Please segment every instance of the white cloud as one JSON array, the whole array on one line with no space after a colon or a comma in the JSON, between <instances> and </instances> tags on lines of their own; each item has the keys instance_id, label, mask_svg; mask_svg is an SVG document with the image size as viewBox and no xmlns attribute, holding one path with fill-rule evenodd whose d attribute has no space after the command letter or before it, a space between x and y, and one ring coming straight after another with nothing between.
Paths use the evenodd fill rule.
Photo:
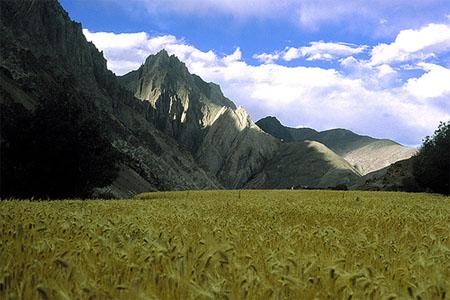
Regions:
<instances>
[{"instance_id":1,"label":"white cloud","mask_svg":"<svg viewBox=\"0 0 450 300\"><path fill-rule=\"evenodd\" d=\"M239 47L235 50L235 52L231 54L224 57L223 60L226 64L229 64L234 62L239 61L242 59L242 53Z\"/></svg>"},{"instance_id":2,"label":"white cloud","mask_svg":"<svg viewBox=\"0 0 450 300\"><path fill-rule=\"evenodd\" d=\"M290 61L298 58L302 56L301 52L299 48L291 47L285 51L283 55L283 59L286 61Z\"/></svg>"},{"instance_id":3,"label":"white cloud","mask_svg":"<svg viewBox=\"0 0 450 300\"><path fill-rule=\"evenodd\" d=\"M413 60L423 60L434 56L440 53L445 52L450 50L450 25L444 24L430 24L417 30L407 29L409 30L402 30L397 36L394 42L390 44L380 44L372 49L370 65L377 65L389 63L402 62Z\"/></svg>"},{"instance_id":4,"label":"white cloud","mask_svg":"<svg viewBox=\"0 0 450 300\"><path fill-rule=\"evenodd\" d=\"M260 54L257 54L253 55L253 58L259 61L267 64L272 63L280 58L280 54L278 53L264 53Z\"/></svg>"},{"instance_id":5,"label":"white cloud","mask_svg":"<svg viewBox=\"0 0 450 300\"><path fill-rule=\"evenodd\" d=\"M358 132L381 137L389 137L410 144L418 144L422 137L432 132L440 120L444 120L450 117L448 111L441 110L428 103L423 103L415 101L400 89L380 90L373 90L368 88L362 79L351 79L334 70L327 70L319 68L299 67L287 67L273 64L269 65L250 66L242 62L231 66L217 66L213 68L194 70L204 78L220 83L227 95L251 112L253 116L258 118L267 115L277 115L284 123L296 125L300 122L309 126L319 129L338 127L349 128Z\"/></svg>"},{"instance_id":6,"label":"white cloud","mask_svg":"<svg viewBox=\"0 0 450 300\"><path fill-rule=\"evenodd\" d=\"M377 66L371 66L364 60L358 60L352 56L339 60L341 67L341 72L345 72L347 78L360 79L364 87L371 90L382 90L391 89L398 86L398 85L403 84L399 78L400 75L398 71L389 65L385 64Z\"/></svg>"},{"instance_id":7,"label":"white cloud","mask_svg":"<svg viewBox=\"0 0 450 300\"><path fill-rule=\"evenodd\" d=\"M347 57L353 55L363 52L368 46L357 46L345 43L339 43L325 42L319 41L321 42L313 42L307 47L302 47L299 49L302 56L309 60L331 60L343 57Z\"/></svg>"},{"instance_id":8,"label":"white cloud","mask_svg":"<svg viewBox=\"0 0 450 300\"><path fill-rule=\"evenodd\" d=\"M178 44L182 41L178 41L175 36L169 35L163 35L165 36L160 36L152 37L151 40L148 36L145 44L148 49L152 50L155 49L159 49L163 46L173 44Z\"/></svg>"},{"instance_id":9,"label":"white cloud","mask_svg":"<svg viewBox=\"0 0 450 300\"><path fill-rule=\"evenodd\" d=\"M185 44L184 40L178 40L175 36L169 35L151 37L146 33L124 33L118 34L107 32L91 32L85 28L83 32L88 41L92 41L100 50L104 51L108 61L108 67L118 75L122 75L130 71L138 68L150 54L156 53L165 48L171 54L176 55L179 59L188 64L197 64L204 65L209 63L213 63L216 59L216 54L211 50L204 52L190 45ZM241 55L238 48L227 60L239 60Z\"/></svg>"},{"instance_id":10,"label":"white cloud","mask_svg":"<svg viewBox=\"0 0 450 300\"><path fill-rule=\"evenodd\" d=\"M369 47L365 46L359 46L346 43L338 43L318 41L319 42L311 42L310 46L298 47L300 48L292 47L288 47L282 51L276 51L270 54L264 53L260 54L256 54L252 57L264 63L272 63L277 60L282 59L286 61L291 61L302 57L309 61L322 60L329 61L357 54L364 51Z\"/></svg>"},{"instance_id":11,"label":"white cloud","mask_svg":"<svg viewBox=\"0 0 450 300\"><path fill-rule=\"evenodd\" d=\"M108 66L120 75L140 65L148 55L165 48L170 54L174 54L184 61L191 72L201 76L204 80L219 83L228 97L248 110L255 119L268 115L276 115L286 124L295 125L300 123L320 130L335 127L348 128L360 133L381 137L391 138L407 144L418 144L423 136L431 134L440 121L450 119L450 103L445 101L436 106L433 101L422 101L418 98L445 96L448 91L444 81L448 81L448 69L434 65L419 65L428 72L417 79L411 79L403 86L392 86L391 81L395 79L397 71L387 64L383 64L373 67L352 57L340 60L343 70L325 69L314 67L288 67L272 63L253 66L242 60L242 54L239 48L229 55L220 55L213 51L202 51L172 36L151 37L147 35L145 40L139 35L112 35L110 41L105 41L103 33L94 33L84 30L91 40L100 48L108 59ZM129 42L126 49L122 44L115 47L114 43L120 43L125 40Z\"/></svg>"},{"instance_id":12,"label":"white cloud","mask_svg":"<svg viewBox=\"0 0 450 300\"><path fill-rule=\"evenodd\" d=\"M110 32L103 32L91 33L88 29L84 29L83 32L89 42L95 39L95 43L98 48L103 49L127 49L137 47L143 43L147 42L148 38L148 34L144 32L134 33L120 33L118 34Z\"/></svg>"},{"instance_id":13,"label":"white cloud","mask_svg":"<svg viewBox=\"0 0 450 300\"><path fill-rule=\"evenodd\" d=\"M427 72L418 78L412 78L407 81L405 88L409 93L416 97L420 99L424 99L441 97L447 95L448 97L447 101L450 101L450 69L438 65L426 63L420 63L417 65Z\"/></svg>"},{"instance_id":14,"label":"white cloud","mask_svg":"<svg viewBox=\"0 0 450 300\"><path fill-rule=\"evenodd\" d=\"M172 45L178 45L182 43L182 41L177 40L175 36L170 35L151 37L146 32L132 33L122 33L118 34L110 32L92 32L87 29L82 30L88 41L93 41L97 48L105 52L108 61L107 63L109 68L117 74L122 75L134 69L138 68L149 54L157 52Z\"/></svg>"},{"instance_id":15,"label":"white cloud","mask_svg":"<svg viewBox=\"0 0 450 300\"><path fill-rule=\"evenodd\" d=\"M375 67L378 72L377 76L380 78L394 74L398 73L389 65L385 64Z\"/></svg>"}]
</instances>

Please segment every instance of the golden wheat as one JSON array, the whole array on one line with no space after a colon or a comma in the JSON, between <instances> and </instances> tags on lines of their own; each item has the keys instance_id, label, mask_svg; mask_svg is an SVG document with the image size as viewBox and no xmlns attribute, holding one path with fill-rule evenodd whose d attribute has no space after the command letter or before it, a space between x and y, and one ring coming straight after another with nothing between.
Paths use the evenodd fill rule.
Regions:
<instances>
[{"instance_id":1,"label":"golden wheat","mask_svg":"<svg viewBox=\"0 0 450 300\"><path fill-rule=\"evenodd\" d=\"M0 299L268 299L400 299L404 298L427 299L445 299L450 290L450 198L441 196L422 194L324 191L220 191L196 192L184 192L143 194L133 200L101 201L64 201L50 202L6 201L0 202Z\"/></svg>"}]
</instances>

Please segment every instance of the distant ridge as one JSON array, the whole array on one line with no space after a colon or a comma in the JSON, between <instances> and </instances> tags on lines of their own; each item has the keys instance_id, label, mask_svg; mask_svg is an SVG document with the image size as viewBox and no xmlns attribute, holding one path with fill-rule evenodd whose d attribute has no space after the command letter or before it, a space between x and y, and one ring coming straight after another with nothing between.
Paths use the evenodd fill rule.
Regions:
<instances>
[{"instance_id":1,"label":"distant ridge","mask_svg":"<svg viewBox=\"0 0 450 300\"><path fill-rule=\"evenodd\" d=\"M280 149L272 159L266 163L264 169L247 184L245 188L269 188L273 189L304 188L336 188L340 186L348 187L361 176L359 172L350 165L347 161L319 142L313 141L302 141L296 142L283 143Z\"/></svg>"},{"instance_id":2,"label":"distant ridge","mask_svg":"<svg viewBox=\"0 0 450 300\"><path fill-rule=\"evenodd\" d=\"M378 139L367 136L359 135L349 130L343 129L332 129L320 132L310 128L293 128L282 125L280 121L275 117L270 116L262 119L256 122L259 127L266 132L286 142L311 140L321 142L339 155L343 157L363 175L383 168L401 160L409 158L416 153L416 149L405 147L394 141L386 139Z\"/></svg>"}]
</instances>

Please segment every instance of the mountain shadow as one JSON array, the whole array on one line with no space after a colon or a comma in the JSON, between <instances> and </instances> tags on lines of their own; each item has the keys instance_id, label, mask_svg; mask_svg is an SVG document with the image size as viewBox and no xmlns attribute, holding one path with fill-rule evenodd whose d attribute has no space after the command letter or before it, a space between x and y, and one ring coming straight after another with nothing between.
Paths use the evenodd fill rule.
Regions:
<instances>
[{"instance_id":1,"label":"mountain shadow","mask_svg":"<svg viewBox=\"0 0 450 300\"><path fill-rule=\"evenodd\" d=\"M139 100L120 85L115 75L107 69L105 59L92 43L88 42L83 34L81 25L70 20L68 15L56 0L46 1L0 1L0 68L3 74L0 83L1 103L11 102L18 103L32 111L41 100L53 95L65 93L77 100L82 107L87 105L87 100L94 105L98 112L97 117L101 119L107 129L107 139L124 156L124 161L120 168L119 176L112 186L100 192L112 193L116 196L126 197L139 192L154 190L164 190L222 188L217 180L198 166L190 152L183 149L174 139L155 128L153 118L153 107L146 101ZM139 182L140 184L127 184L131 182Z\"/></svg>"}]
</instances>

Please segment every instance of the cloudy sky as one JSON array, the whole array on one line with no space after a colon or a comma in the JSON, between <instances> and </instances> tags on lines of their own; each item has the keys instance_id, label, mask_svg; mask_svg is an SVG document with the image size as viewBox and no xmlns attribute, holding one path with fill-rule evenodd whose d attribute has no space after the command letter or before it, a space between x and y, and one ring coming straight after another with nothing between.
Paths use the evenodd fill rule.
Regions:
<instances>
[{"instance_id":1,"label":"cloudy sky","mask_svg":"<svg viewBox=\"0 0 450 300\"><path fill-rule=\"evenodd\" d=\"M100 49L108 60L108 67L117 74L121 75L138 68L149 55L165 49L185 62L190 71L199 75L205 80L220 84L226 96L247 110L255 120L268 115L276 116L283 124L293 127L312 127L319 130L341 127L376 137L393 139L407 145L419 145L423 137L433 133L440 121L450 120L450 1L444 0L247 0L60 0L73 19L82 23L86 37Z\"/></svg>"}]
</instances>

